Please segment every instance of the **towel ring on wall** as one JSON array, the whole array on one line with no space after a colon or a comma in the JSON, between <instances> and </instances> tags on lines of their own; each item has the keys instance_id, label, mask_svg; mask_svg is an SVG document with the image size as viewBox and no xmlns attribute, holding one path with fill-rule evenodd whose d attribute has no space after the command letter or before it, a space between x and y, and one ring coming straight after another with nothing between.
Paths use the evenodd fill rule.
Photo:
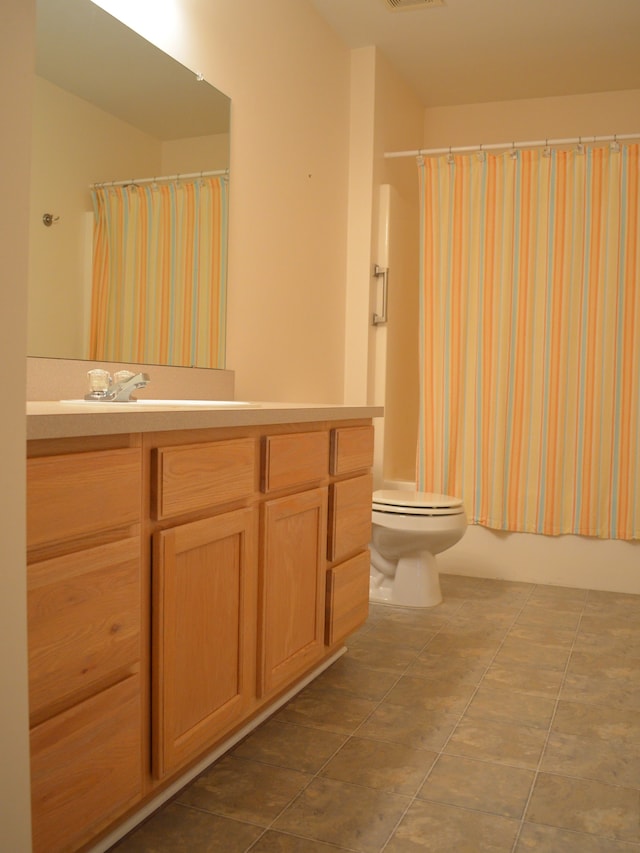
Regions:
<instances>
[{"instance_id":1,"label":"towel ring on wall","mask_svg":"<svg viewBox=\"0 0 640 853\"><path fill-rule=\"evenodd\" d=\"M49 227L57 223L60 219L60 217L49 213L45 213L42 217L42 221L45 226Z\"/></svg>"}]
</instances>

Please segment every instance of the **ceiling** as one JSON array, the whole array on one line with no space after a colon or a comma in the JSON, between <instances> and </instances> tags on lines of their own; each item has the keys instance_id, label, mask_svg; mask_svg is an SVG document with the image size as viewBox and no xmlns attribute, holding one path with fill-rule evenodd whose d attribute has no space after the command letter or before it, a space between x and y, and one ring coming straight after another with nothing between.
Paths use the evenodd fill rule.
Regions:
<instances>
[{"instance_id":1,"label":"ceiling","mask_svg":"<svg viewBox=\"0 0 640 853\"><path fill-rule=\"evenodd\" d=\"M640 0L468 0L444 0L444 6L428 5L416 10L390 8L387 0L311 0L314 7L351 48L377 45L412 87L425 107L442 106L611 91L640 88Z\"/></svg>"}]
</instances>

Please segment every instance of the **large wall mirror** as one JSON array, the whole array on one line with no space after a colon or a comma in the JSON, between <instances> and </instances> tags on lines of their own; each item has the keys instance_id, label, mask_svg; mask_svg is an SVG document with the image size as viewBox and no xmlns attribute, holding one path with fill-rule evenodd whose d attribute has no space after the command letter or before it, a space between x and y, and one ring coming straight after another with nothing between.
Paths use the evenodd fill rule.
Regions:
<instances>
[{"instance_id":1,"label":"large wall mirror","mask_svg":"<svg viewBox=\"0 0 640 853\"><path fill-rule=\"evenodd\" d=\"M145 186L157 189L156 178L221 173L228 186L230 131L230 101L226 96L88 0L37 0L36 84L35 88L31 199L28 355L53 358L95 358L91 351L89 325L95 321L94 222L95 198L91 191L95 184L118 185L149 178ZM220 262L223 278L215 305L175 305L179 297L172 293L171 318L216 310L224 326L226 242L220 237ZM159 355L153 362L184 366L224 367L223 343L213 363L199 363L190 352ZM131 361L129 355L115 352L104 360ZM155 298L139 297L151 305Z\"/></svg>"}]
</instances>

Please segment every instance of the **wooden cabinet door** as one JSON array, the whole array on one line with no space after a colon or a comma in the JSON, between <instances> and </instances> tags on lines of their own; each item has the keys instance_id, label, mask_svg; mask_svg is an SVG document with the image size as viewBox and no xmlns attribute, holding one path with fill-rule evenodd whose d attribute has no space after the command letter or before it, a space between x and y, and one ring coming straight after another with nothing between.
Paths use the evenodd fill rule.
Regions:
<instances>
[{"instance_id":1,"label":"wooden cabinet door","mask_svg":"<svg viewBox=\"0 0 640 853\"><path fill-rule=\"evenodd\" d=\"M262 697L287 686L324 654L325 561L326 543L327 488L320 488L268 502L264 505L264 533L262 571L260 585L260 643L258 693Z\"/></svg>"},{"instance_id":2,"label":"wooden cabinet door","mask_svg":"<svg viewBox=\"0 0 640 853\"><path fill-rule=\"evenodd\" d=\"M142 795L140 676L134 675L35 727L31 731L32 820L34 853L68 853L79 849L110 822L131 807Z\"/></svg>"},{"instance_id":3,"label":"wooden cabinet door","mask_svg":"<svg viewBox=\"0 0 640 853\"><path fill-rule=\"evenodd\" d=\"M252 507L157 532L154 538L152 613L152 728L154 774L160 779L199 755L238 723L255 697L255 648L258 511Z\"/></svg>"}]
</instances>

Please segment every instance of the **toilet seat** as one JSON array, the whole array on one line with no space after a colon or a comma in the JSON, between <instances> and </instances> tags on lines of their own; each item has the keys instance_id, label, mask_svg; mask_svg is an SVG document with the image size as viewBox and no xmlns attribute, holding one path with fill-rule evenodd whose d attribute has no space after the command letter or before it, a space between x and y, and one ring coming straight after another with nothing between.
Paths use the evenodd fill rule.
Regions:
<instances>
[{"instance_id":1,"label":"toilet seat","mask_svg":"<svg viewBox=\"0 0 640 853\"><path fill-rule=\"evenodd\" d=\"M449 516L465 513L461 498L441 494L415 491L387 490L375 490L373 494L372 510L379 512L393 514L428 516Z\"/></svg>"}]
</instances>

